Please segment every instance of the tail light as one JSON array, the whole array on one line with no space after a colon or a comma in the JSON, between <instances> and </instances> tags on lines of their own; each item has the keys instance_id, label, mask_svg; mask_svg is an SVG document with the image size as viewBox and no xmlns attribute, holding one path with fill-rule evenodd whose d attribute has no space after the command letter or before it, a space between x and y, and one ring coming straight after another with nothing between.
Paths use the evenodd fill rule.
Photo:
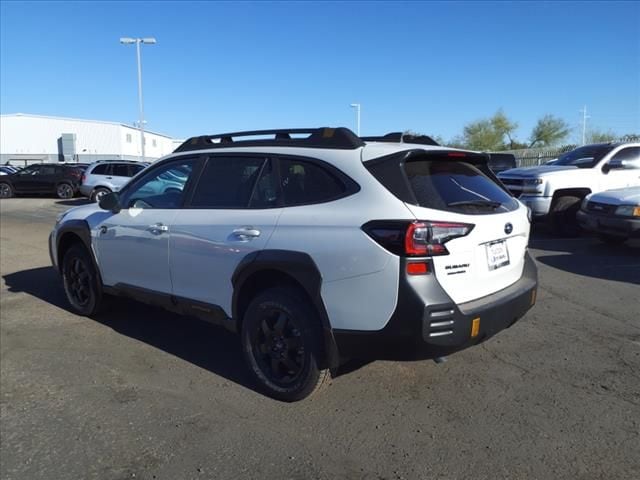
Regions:
<instances>
[{"instance_id":1,"label":"tail light","mask_svg":"<svg viewBox=\"0 0 640 480\"><path fill-rule=\"evenodd\" d=\"M396 255L416 257L447 255L450 254L444 245L450 240L468 235L474 228L473 224L431 221L400 222L394 221L372 221L362 227L367 234L383 247Z\"/></svg>"},{"instance_id":2,"label":"tail light","mask_svg":"<svg viewBox=\"0 0 640 480\"><path fill-rule=\"evenodd\" d=\"M413 222L408 227L405 236L405 253L409 256L424 256L449 255L444 243L455 238L463 237L469 234L474 226L469 224L444 222Z\"/></svg>"},{"instance_id":3,"label":"tail light","mask_svg":"<svg viewBox=\"0 0 640 480\"><path fill-rule=\"evenodd\" d=\"M81 183L84 183L86 180L86 174L83 173L81 179Z\"/></svg>"}]
</instances>

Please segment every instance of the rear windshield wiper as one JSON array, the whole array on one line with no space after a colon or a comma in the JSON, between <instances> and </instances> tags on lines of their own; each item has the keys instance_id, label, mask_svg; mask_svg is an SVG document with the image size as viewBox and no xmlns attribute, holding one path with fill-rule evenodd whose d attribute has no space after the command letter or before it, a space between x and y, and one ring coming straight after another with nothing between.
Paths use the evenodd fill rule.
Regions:
<instances>
[{"instance_id":1,"label":"rear windshield wiper","mask_svg":"<svg viewBox=\"0 0 640 480\"><path fill-rule=\"evenodd\" d=\"M500 202L484 200L468 200L466 201L460 201L452 202L447 204L448 207L465 206L487 207L489 208L496 209L503 204Z\"/></svg>"}]
</instances>

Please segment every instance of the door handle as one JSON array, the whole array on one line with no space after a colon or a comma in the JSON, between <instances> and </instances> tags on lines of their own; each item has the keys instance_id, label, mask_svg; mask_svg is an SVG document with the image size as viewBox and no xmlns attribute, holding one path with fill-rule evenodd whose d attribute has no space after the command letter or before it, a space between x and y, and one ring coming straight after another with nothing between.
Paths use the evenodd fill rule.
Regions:
<instances>
[{"instance_id":1,"label":"door handle","mask_svg":"<svg viewBox=\"0 0 640 480\"><path fill-rule=\"evenodd\" d=\"M259 230L252 227L244 227L233 230L233 235L241 240L247 240L253 238L259 237L261 232Z\"/></svg>"},{"instance_id":2,"label":"door handle","mask_svg":"<svg viewBox=\"0 0 640 480\"><path fill-rule=\"evenodd\" d=\"M169 231L169 227L161 223L157 223L149 226L148 230L156 234L164 233Z\"/></svg>"}]
</instances>

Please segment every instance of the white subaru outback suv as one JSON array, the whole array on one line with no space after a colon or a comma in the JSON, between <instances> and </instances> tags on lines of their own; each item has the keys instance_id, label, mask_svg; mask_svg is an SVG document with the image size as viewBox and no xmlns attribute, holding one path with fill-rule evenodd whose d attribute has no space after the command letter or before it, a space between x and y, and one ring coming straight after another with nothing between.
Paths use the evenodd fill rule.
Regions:
<instances>
[{"instance_id":1,"label":"white subaru outback suv","mask_svg":"<svg viewBox=\"0 0 640 480\"><path fill-rule=\"evenodd\" d=\"M488 155L440 147L427 137L403 138L402 134L360 138L344 127L230 133L190 138L172 154L156 162L118 191L104 196L99 203L75 208L61 215L50 237L51 259L61 275L68 300L77 313L94 316L111 296L126 296L210 321L239 333L246 360L260 386L272 397L288 401L303 399L318 388L343 358L402 359L437 358L479 343L516 322L535 304L538 272L527 251L530 226L527 208L506 191L487 166ZM181 180L182 189L162 189L166 178Z\"/></svg>"}]
</instances>

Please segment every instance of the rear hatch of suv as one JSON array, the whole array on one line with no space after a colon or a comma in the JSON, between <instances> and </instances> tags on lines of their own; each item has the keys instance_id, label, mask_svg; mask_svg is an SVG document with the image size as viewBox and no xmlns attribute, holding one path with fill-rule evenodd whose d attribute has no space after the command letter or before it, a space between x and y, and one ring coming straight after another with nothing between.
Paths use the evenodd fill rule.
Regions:
<instances>
[{"instance_id":1,"label":"rear hatch of suv","mask_svg":"<svg viewBox=\"0 0 640 480\"><path fill-rule=\"evenodd\" d=\"M366 162L365 166L388 189L404 202L417 220L410 226L405 241L406 255L431 256L435 275L446 293L457 303L464 303L497 292L516 282L522 275L530 227L526 208L508 193L489 169L486 155L456 151L438 150L412 150ZM413 241L419 247L412 252ZM426 245L426 251L419 248L422 243Z\"/></svg>"}]
</instances>

